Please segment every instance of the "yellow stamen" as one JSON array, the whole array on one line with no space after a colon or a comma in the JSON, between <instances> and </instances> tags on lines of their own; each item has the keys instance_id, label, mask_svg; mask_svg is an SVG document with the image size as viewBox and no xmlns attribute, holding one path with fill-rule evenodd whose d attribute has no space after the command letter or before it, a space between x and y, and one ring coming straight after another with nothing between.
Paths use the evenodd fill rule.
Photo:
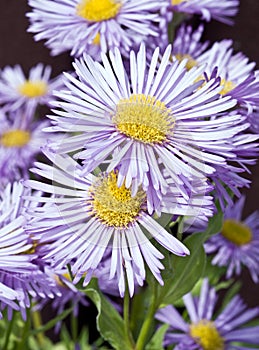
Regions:
<instances>
[{"instance_id":1,"label":"yellow stamen","mask_svg":"<svg viewBox=\"0 0 259 350\"><path fill-rule=\"evenodd\" d=\"M117 184L117 176L115 172L112 172L107 175L100 178L93 185L90 192L92 198L91 207L93 215L105 224L117 228L123 228L128 227L129 224L135 221L146 198L146 196L143 190L139 190L134 198L131 195L131 189L126 188L124 184L119 188Z\"/></svg>"},{"instance_id":2,"label":"yellow stamen","mask_svg":"<svg viewBox=\"0 0 259 350\"><path fill-rule=\"evenodd\" d=\"M244 245L250 243L253 237L252 233L249 227L243 223L233 219L226 219L223 224L223 226L221 234L227 239L233 243L239 246Z\"/></svg>"},{"instance_id":3,"label":"yellow stamen","mask_svg":"<svg viewBox=\"0 0 259 350\"><path fill-rule=\"evenodd\" d=\"M120 1L112 0L81 0L81 1L77 6L77 15L87 20L87 21L98 22L108 20L115 17L118 13L122 5Z\"/></svg>"},{"instance_id":4,"label":"yellow stamen","mask_svg":"<svg viewBox=\"0 0 259 350\"><path fill-rule=\"evenodd\" d=\"M23 83L23 84L19 86L18 91L23 95L29 98L33 98L42 96L46 95L46 94L48 90L48 85L43 81L32 81L28 80Z\"/></svg>"},{"instance_id":5,"label":"yellow stamen","mask_svg":"<svg viewBox=\"0 0 259 350\"><path fill-rule=\"evenodd\" d=\"M235 88L235 84L234 83L230 81L226 81L225 79L221 79L221 84L219 85L223 86L223 88L220 92L221 95L224 95L228 93L234 89Z\"/></svg>"},{"instance_id":6,"label":"yellow stamen","mask_svg":"<svg viewBox=\"0 0 259 350\"><path fill-rule=\"evenodd\" d=\"M188 59L188 61L187 61L185 66L187 70L191 70L190 69L197 66L198 64L198 62L192 58L189 54L183 54L185 55L180 54L176 54L175 56L178 61L183 61L184 59Z\"/></svg>"},{"instance_id":7,"label":"yellow stamen","mask_svg":"<svg viewBox=\"0 0 259 350\"><path fill-rule=\"evenodd\" d=\"M166 141L168 134L172 135L172 130L174 126L174 121L171 110L166 107L164 103L151 96L146 96L143 94L132 94L129 99L123 99L119 101L116 108L116 112L112 119L119 131L127 136L142 142L151 144L156 143L161 143Z\"/></svg>"},{"instance_id":8,"label":"yellow stamen","mask_svg":"<svg viewBox=\"0 0 259 350\"><path fill-rule=\"evenodd\" d=\"M14 129L15 130L11 130L4 133L2 135L0 138L0 143L5 147L22 147L26 145L30 140L31 136L29 132L24 130Z\"/></svg>"},{"instance_id":9,"label":"yellow stamen","mask_svg":"<svg viewBox=\"0 0 259 350\"><path fill-rule=\"evenodd\" d=\"M190 325L190 333L191 337L195 339L195 340L203 349L204 350L224 350L224 340L220 335L217 329L212 321L202 320L198 322L198 323Z\"/></svg>"}]
</instances>

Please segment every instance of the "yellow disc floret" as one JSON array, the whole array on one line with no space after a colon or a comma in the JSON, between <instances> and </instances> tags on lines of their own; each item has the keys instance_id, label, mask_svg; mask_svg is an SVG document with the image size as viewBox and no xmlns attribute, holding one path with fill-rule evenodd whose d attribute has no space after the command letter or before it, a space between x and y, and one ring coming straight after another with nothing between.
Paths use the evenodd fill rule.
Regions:
<instances>
[{"instance_id":1,"label":"yellow disc floret","mask_svg":"<svg viewBox=\"0 0 259 350\"><path fill-rule=\"evenodd\" d=\"M92 198L91 205L92 214L104 224L117 228L124 228L135 221L139 213L146 198L144 190L139 190L133 198L130 189L126 188L124 184L119 188L117 184L117 175L114 171L98 179L93 185L90 192Z\"/></svg>"},{"instance_id":2,"label":"yellow disc floret","mask_svg":"<svg viewBox=\"0 0 259 350\"><path fill-rule=\"evenodd\" d=\"M0 143L5 147L22 147L26 145L30 140L31 136L29 132L24 130L16 129L14 129L3 133L0 138Z\"/></svg>"},{"instance_id":3,"label":"yellow disc floret","mask_svg":"<svg viewBox=\"0 0 259 350\"><path fill-rule=\"evenodd\" d=\"M77 6L77 15L87 20L87 21L98 22L108 20L115 17L118 13L122 5L120 1L110 0L82 0Z\"/></svg>"},{"instance_id":4,"label":"yellow disc floret","mask_svg":"<svg viewBox=\"0 0 259 350\"><path fill-rule=\"evenodd\" d=\"M190 334L193 339L204 349L202 350L224 350L224 340L220 335L217 329L212 321L204 320L202 320L197 323L193 324L190 325Z\"/></svg>"},{"instance_id":5,"label":"yellow disc floret","mask_svg":"<svg viewBox=\"0 0 259 350\"><path fill-rule=\"evenodd\" d=\"M28 80L26 81L18 87L18 89L19 93L26 97L31 98L39 97L42 96L46 95L46 94L48 90L48 86L46 82L40 80L38 81L32 81Z\"/></svg>"},{"instance_id":6,"label":"yellow disc floret","mask_svg":"<svg viewBox=\"0 0 259 350\"><path fill-rule=\"evenodd\" d=\"M231 81L226 81L225 79L221 79L221 86L223 86L223 88L220 92L221 95L224 95L228 93L234 89L235 88L235 84Z\"/></svg>"},{"instance_id":7,"label":"yellow disc floret","mask_svg":"<svg viewBox=\"0 0 259 350\"><path fill-rule=\"evenodd\" d=\"M142 94L133 94L127 99L121 99L116 106L116 112L112 119L119 131L127 136L144 143L151 143L149 144L160 143L166 141L168 135L170 135L174 126L174 120L172 116L171 110L166 107L164 103L151 96Z\"/></svg>"},{"instance_id":8,"label":"yellow disc floret","mask_svg":"<svg viewBox=\"0 0 259 350\"><path fill-rule=\"evenodd\" d=\"M221 233L226 239L235 244L239 246L244 245L250 243L253 237L252 233L249 227L243 223L239 221L232 219L226 219L223 224L223 225Z\"/></svg>"},{"instance_id":9,"label":"yellow disc floret","mask_svg":"<svg viewBox=\"0 0 259 350\"><path fill-rule=\"evenodd\" d=\"M198 64L198 62L192 58L189 54L176 54L175 56L178 61L184 61L182 60L187 59L187 61L185 67L188 71L189 70L194 67L196 67Z\"/></svg>"}]
</instances>

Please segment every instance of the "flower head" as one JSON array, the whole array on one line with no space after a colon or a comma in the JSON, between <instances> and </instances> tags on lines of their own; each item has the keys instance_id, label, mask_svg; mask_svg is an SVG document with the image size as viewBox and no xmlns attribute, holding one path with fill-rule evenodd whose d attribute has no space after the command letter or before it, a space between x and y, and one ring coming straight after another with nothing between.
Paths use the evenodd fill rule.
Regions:
<instances>
[{"instance_id":1,"label":"flower head","mask_svg":"<svg viewBox=\"0 0 259 350\"><path fill-rule=\"evenodd\" d=\"M61 268L70 262L75 284L82 276L86 285L107 254L111 252L109 279L116 278L121 296L125 292L125 275L128 281L130 295L133 295L135 283L142 285L145 279L145 262L159 283L163 284L160 271L163 267L159 260L164 257L156 247L150 242L151 238L155 240L162 246L174 254L184 256L189 253L188 249L179 241L165 230L157 221L148 214L146 204L146 195L142 188L137 187L133 196L130 188L126 188L124 183L118 188L117 181L118 171L104 172L97 176L89 174L82 178L80 166L68 156L56 154L45 148L44 153L53 163L53 167L38 162L32 172L52 180L54 184L50 185L28 179L25 184L35 189L41 188L47 195L30 199L47 204L41 207L37 206L30 213L34 218L28 227L28 231L33 235L40 237L41 255L56 268ZM173 214L196 216L201 210L207 216L212 216L211 198L205 195L207 183L196 185L197 192L190 201L184 200L175 186L172 186L172 192L163 198L162 212Z\"/></svg>"},{"instance_id":2,"label":"flower head","mask_svg":"<svg viewBox=\"0 0 259 350\"><path fill-rule=\"evenodd\" d=\"M213 0L168 0L172 8L173 12L180 12L188 14L196 14L201 15L202 19L209 21L212 19L214 19L227 24L232 24L233 22L230 17L234 17L238 11L239 0L223 0L216 2Z\"/></svg>"},{"instance_id":3,"label":"flower head","mask_svg":"<svg viewBox=\"0 0 259 350\"><path fill-rule=\"evenodd\" d=\"M233 53L232 40L222 40L221 42L217 42L208 50L203 53L197 60L200 64L207 63L206 72L209 76L216 65L218 68L218 73L221 78L221 84L223 88L221 91L221 95L230 95L237 100L242 107L249 110L259 103L259 94L258 96L259 83L258 76L254 70L255 62L249 62L249 59L241 52Z\"/></svg>"},{"instance_id":4,"label":"flower head","mask_svg":"<svg viewBox=\"0 0 259 350\"><path fill-rule=\"evenodd\" d=\"M248 126L243 123L245 117L240 115L217 115L221 112L227 110L235 105L235 101L229 96L220 97L220 81L216 76L206 83L200 77L204 69L203 67L195 67L189 71L184 70L186 61L170 63L171 49L169 45L160 62L158 48L154 51L150 66L147 69L145 47L142 45L137 55L131 51L130 77L126 73L119 50L110 54L110 63L107 56L103 55L103 66L95 62L88 56L75 62L75 67L79 80L68 74L66 84L69 90L57 94L63 101L54 103L62 110L55 109L56 115L52 117L54 126L47 130L67 132L62 142L50 145L58 153L78 152L75 156L83 160L84 164L83 175L91 171L105 161L108 165L107 172L118 169L118 186L124 184L128 188L134 184L133 189L141 185L148 194L148 209L150 213L154 210L159 210L159 204L163 195L171 189L165 178L169 177L178 187L186 198L192 179L205 177L215 172L215 164L226 164L224 153L225 144L230 142L232 137Z\"/></svg>"},{"instance_id":5,"label":"flower head","mask_svg":"<svg viewBox=\"0 0 259 350\"><path fill-rule=\"evenodd\" d=\"M48 121L41 122L33 121L33 116L30 115L28 111L23 108L20 108L14 112L4 113L0 110L0 119L1 123L0 128L0 186L4 187L7 182L29 177L28 168L33 162L40 151L40 147L46 143L46 134L41 130L48 125Z\"/></svg>"},{"instance_id":6,"label":"flower head","mask_svg":"<svg viewBox=\"0 0 259 350\"><path fill-rule=\"evenodd\" d=\"M227 350L240 349L249 350L251 345L259 345L259 339L258 334L259 326L248 326L245 324L254 318L259 316L259 308L247 309L241 298L237 294L217 316L215 308L218 297L214 288L210 288L208 284L208 280L204 279L199 297L194 297L189 293L183 297L183 299L188 315L188 321L183 318L174 307L170 305L163 308L156 314L156 318L164 323L169 323L169 328L165 336L164 345L175 345L174 350ZM242 346L236 345L236 342L244 344Z\"/></svg>"},{"instance_id":7,"label":"flower head","mask_svg":"<svg viewBox=\"0 0 259 350\"><path fill-rule=\"evenodd\" d=\"M62 79L58 77L54 79L50 79L51 73L51 66L44 66L41 62L29 70L28 79L25 75L20 65L17 65L13 67L7 66L1 71L0 78L0 103L5 111L14 111L22 107L28 108L28 114L32 115L36 107L40 104L49 105L50 100L54 100L53 90L62 88Z\"/></svg>"},{"instance_id":8,"label":"flower head","mask_svg":"<svg viewBox=\"0 0 259 350\"><path fill-rule=\"evenodd\" d=\"M242 212L245 200L243 195L236 203L228 206L225 211L223 226L221 232L211 237L205 244L205 251L209 254L215 254L212 260L212 264L222 266L226 266L227 270L226 276L229 278L235 274L239 275L241 272L242 266L246 266L249 270L252 278L255 282L259 282L259 213L255 212L249 216L244 220L241 219Z\"/></svg>"},{"instance_id":9,"label":"flower head","mask_svg":"<svg viewBox=\"0 0 259 350\"><path fill-rule=\"evenodd\" d=\"M161 18L159 14L160 8L167 5L167 1L147 0L142 1L134 0L69 0L65 1L42 0L38 1L30 0L29 4L34 10L27 14L31 21L30 32L36 33L35 40L47 39L47 45L51 50L52 54L56 55L64 51L71 51L71 55L79 56L86 52L98 59L100 58L100 52L104 52L115 47L119 47L125 55L129 55L127 53L137 42L137 44L148 36L158 36L159 28L158 24Z\"/></svg>"},{"instance_id":10,"label":"flower head","mask_svg":"<svg viewBox=\"0 0 259 350\"><path fill-rule=\"evenodd\" d=\"M28 203L22 199L22 196L30 194L30 190L23 187L22 184L16 182L12 185L8 184L3 192L0 193L0 311L7 306L9 319L11 318L13 309L21 311L23 317L26 317L25 309L30 306L30 296L35 297L37 296L42 298L49 297L53 298L57 291L54 284L44 272L35 262L37 256L34 250L34 243L31 236L25 231L24 227L27 223L26 214L28 207Z\"/></svg>"}]
</instances>

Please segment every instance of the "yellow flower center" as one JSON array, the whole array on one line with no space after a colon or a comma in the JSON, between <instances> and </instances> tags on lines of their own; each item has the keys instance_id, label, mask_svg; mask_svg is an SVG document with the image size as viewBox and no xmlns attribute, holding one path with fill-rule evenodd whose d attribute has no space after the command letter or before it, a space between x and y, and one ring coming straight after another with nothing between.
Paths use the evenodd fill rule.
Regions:
<instances>
[{"instance_id":1,"label":"yellow flower center","mask_svg":"<svg viewBox=\"0 0 259 350\"><path fill-rule=\"evenodd\" d=\"M3 133L0 139L1 144L5 147L22 147L26 145L30 140L31 135L30 134L29 132L24 130L15 129L13 130L8 131L4 133Z\"/></svg>"},{"instance_id":2,"label":"yellow flower center","mask_svg":"<svg viewBox=\"0 0 259 350\"><path fill-rule=\"evenodd\" d=\"M128 227L129 224L135 221L146 198L145 192L142 189L137 192L136 196L132 197L130 189L126 188L124 184L119 188L117 184L117 175L113 170L111 173L98 179L93 185L90 192L92 199L91 205L92 209L92 214L106 225L115 227L116 228L123 228Z\"/></svg>"},{"instance_id":3,"label":"yellow flower center","mask_svg":"<svg viewBox=\"0 0 259 350\"><path fill-rule=\"evenodd\" d=\"M113 18L117 15L122 5L120 1L112 0L81 0L81 1L77 6L77 15L87 20L88 21L99 22Z\"/></svg>"},{"instance_id":4,"label":"yellow flower center","mask_svg":"<svg viewBox=\"0 0 259 350\"><path fill-rule=\"evenodd\" d=\"M204 350L224 350L224 340L220 335L212 321L202 320L198 322L198 323L190 325L190 333L191 337L195 339L195 340L203 349Z\"/></svg>"},{"instance_id":5,"label":"yellow flower center","mask_svg":"<svg viewBox=\"0 0 259 350\"><path fill-rule=\"evenodd\" d=\"M19 86L18 91L23 95L29 98L33 98L43 96L47 93L48 87L45 81L30 81L28 80L23 83L23 84Z\"/></svg>"},{"instance_id":6,"label":"yellow flower center","mask_svg":"<svg viewBox=\"0 0 259 350\"><path fill-rule=\"evenodd\" d=\"M252 233L249 227L241 222L232 219L228 219L224 221L222 231L221 233L226 239L239 246L244 245L250 243L253 237Z\"/></svg>"},{"instance_id":7,"label":"yellow flower center","mask_svg":"<svg viewBox=\"0 0 259 350\"><path fill-rule=\"evenodd\" d=\"M234 83L230 81L226 81L225 79L221 79L221 84L219 85L223 86L223 88L220 92L221 95L224 95L228 93L235 88L235 84Z\"/></svg>"},{"instance_id":8,"label":"yellow flower center","mask_svg":"<svg viewBox=\"0 0 259 350\"><path fill-rule=\"evenodd\" d=\"M125 135L144 143L161 143L165 141L168 134L172 133L172 130L175 122L174 121L171 110L166 107L164 103L151 96L146 96L143 94L132 94L129 99L121 99L116 106L116 112L112 119L119 131Z\"/></svg>"},{"instance_id":9,"label":"yellow flower center","mask_svg":"<svg viewBox=\"0 0 259 350\"><path fill-rule=\"evenodd\" d=\"M178 61L183 61L184 59L188 59L188 61L187 61L185 66L187 70L191 70L190 69L197 66L198 64L198 62L191 57L191 56L187 54L181 55L183 54L176 54L175 57L176 57Z\"/></svg>"}]
</instances>

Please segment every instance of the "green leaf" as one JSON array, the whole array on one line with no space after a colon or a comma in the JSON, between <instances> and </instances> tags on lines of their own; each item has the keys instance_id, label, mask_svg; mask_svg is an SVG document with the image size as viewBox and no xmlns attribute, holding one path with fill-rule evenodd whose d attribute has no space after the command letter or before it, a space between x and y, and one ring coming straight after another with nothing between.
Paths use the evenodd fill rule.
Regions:
<instances>
[{"instance_id":1,"label":"green leaf","mask_svg":"<svg viewBox=\"0 0 259 350\"><path fill-rule=\"evenodd\" d=\"M96 284L95 288L89 288L84 291L86 295L90 298L95 305L97 309L98 313L97 318L97 328L103 338L107 341L112 345L114 349L119 350L132 350L132 346L126 334L124 321L116 310L112 305L103 295L98 289L97 284ZM92 287L94 284L92 282Z\"/></svg>"},{"instance_id":2,"label":"green leaf","mask_svg":"<svg viewBox=\"0 0 259 350\"><path fill-rule=\"evenodd\" d=\"M163 343L164 336L169 326L168 324L164 324L159 328L158 329L145 348L145 350L155 350L153 349L160 350L164 350Z\"/></svg>"},{"instance_id":3,"label":"green leaf","mask_svg":"<svg viewBox=\"0 0 259 350\"><path fill-rule=\"evenodd\" d=\"M167 258L164 264L165 266L165 271L162 275L164 282L164 287L158 287L158 301L159 305L168 304L172 304L191 290L202 275L205 267L206 259L206 255L203 248L204 236L204 232L190 235L183 243L190 249L190 255L185 257L176 256L172 254L168 254Z\"/></svg>"}]
</instances>

